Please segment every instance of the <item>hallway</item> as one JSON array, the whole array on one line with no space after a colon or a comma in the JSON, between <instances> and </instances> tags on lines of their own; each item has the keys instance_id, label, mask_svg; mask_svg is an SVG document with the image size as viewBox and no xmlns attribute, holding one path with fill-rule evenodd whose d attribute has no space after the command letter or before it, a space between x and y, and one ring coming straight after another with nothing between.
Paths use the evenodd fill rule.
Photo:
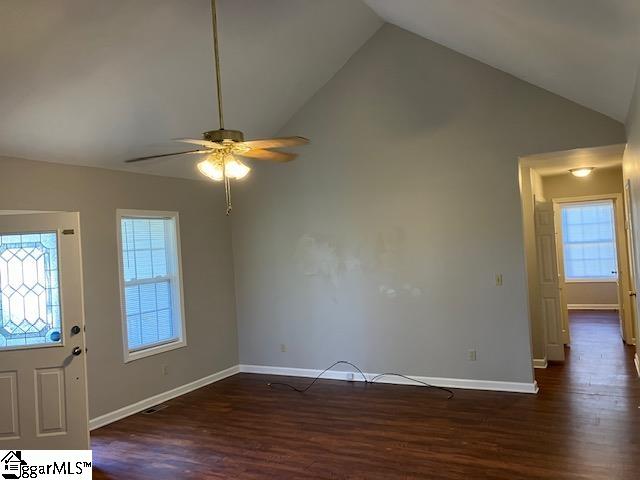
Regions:
<instances>
[{"instance_id":1,"label":"hallway","mask_svg":"<svg viewBox=\"0 0 640 480\"><path fill-rule=\"evenodd\" d=\"M565 348L566 362L552 364L545 370L536 370L536 377L542 389L557 388L566 392L595 394L616 397L630 395L638 389L639 383L633 360L635 347L625 345L621 339L617 311L583 311L570 311L570 327L571 345Z\"/></svg>"},{"instance_id":2,"label":"hallway","mask_svg":"<svg viewBox=\"0 0 640 480\"><path fill-rule=\"evenodd\" d=\"M539 399L552 403L560 414L553 435L559 440L558 447L564 450L562 455L569 471L594 474L598 470L609 470L609 478L638 478L637 459L640 454L640 384L633 360L635 347L626 345L621 341L617 311L572 311L570 315L571 346L565 348L566 359L564 363L550 364L547 369L536 370L536 377L540 387ZM578 459L582 459L580 467L576 464L569 466ZM550 436L544 441L553 441Z\"/></svg>"}]
</instances>

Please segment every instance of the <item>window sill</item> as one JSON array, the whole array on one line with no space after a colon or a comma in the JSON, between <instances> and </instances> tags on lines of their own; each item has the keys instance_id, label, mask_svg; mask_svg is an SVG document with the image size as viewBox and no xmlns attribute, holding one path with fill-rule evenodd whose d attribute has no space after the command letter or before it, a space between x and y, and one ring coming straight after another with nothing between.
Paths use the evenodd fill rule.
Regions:
<instances>
[{"instance_id":1,"label":"window sill","mask_svg":"<svg viewBox=\"0 0 640 480\"><path fill-rule=\"evenodd\" d=\"M616 278L609 279L595 278L587 278L581 279L583 278L579 279L565 279L565 283L569 284L574 283L578 283L576 284L583 283L615 283L619 280Z\"/></svg>"},{"instance_id":2,"label":"window sill","mask_svg":"<svg viewBox=\"0 0 640 480\"><path fill-rule=\"evenodd\" d=\"M125 351L125 357L124 362L127 363L143 358L167 352L173 350L185 347L187 346L186 340L182 339L183 340L178 340L168 343L150 347L132 352Z\"/></svg>"}]
</instances>

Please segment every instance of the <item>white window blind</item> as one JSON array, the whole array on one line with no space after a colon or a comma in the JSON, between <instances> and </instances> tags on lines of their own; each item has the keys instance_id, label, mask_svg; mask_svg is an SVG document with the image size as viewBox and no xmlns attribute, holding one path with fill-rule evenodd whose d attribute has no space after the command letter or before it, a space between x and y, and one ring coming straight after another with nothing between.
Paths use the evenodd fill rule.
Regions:
<instances>
[{"instance_id":1,"label":"white window blind","mask_svg":"<svg viewBox=\"0 0 640 480\"><path fill-rule=\"evenodd\" d=\"M616 252L613 201L598 201L575 204L567 204L561 206L562 218L563 244L565 274L566 280L615 280L617 276L617 259Z\"/></svg>"},{"instance_id":2,"label":"white window blind","mask_svg":"<svg viewBox=\"0 0 640 480\"><path fill-rule=\"evenodd\" d=\"M183 336L181 298L181 288L176 220L174 216L155 217L148 214L141 216L124 214L120 216L121 266L122 299L127 351L129 355L149 349L182 342Z\"/></svg>"}]
</instances>

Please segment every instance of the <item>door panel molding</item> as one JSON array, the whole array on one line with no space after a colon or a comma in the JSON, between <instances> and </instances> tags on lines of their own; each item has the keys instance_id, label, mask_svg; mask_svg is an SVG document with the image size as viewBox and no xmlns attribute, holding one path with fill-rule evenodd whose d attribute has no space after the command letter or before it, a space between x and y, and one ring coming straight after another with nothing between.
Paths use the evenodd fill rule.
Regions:
<instances>
[{"instance_id":1,"label":"door panel molding","mask_svg":"<svg viewBox=\"0 0 640 480\"><path fill-rule=\"evenodd\" d=\"M19 438L20 433L19 429L18 406L17 377L17 370L0 372L0 438L7 439L12 439Z\"/></svg>"},{"instance_id":2,"label":"door panel molding","mask_svg":"<svg viewBox=\"0 0 640 480\"><path fill-rule=\"evenodd\" d=\"M59 435L67 433L66 426L66 406L65 373L63 367L48 368L36 369L34 373L35 378L36 396L36 422L38 435Z\"/></svg>"}]
</instances>

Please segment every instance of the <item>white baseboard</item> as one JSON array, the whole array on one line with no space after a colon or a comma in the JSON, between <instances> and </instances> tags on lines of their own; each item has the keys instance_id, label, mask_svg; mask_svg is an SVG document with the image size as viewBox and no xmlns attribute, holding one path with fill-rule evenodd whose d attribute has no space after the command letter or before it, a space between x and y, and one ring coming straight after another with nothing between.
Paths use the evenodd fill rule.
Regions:
<instances>
[{"instance_id":1,"label":"white baseboard","mask_svg":"<svg viewBox=\"0 0 640 480\"><path fill-rule=\"evenodd\" d=\"M91 419L89 423L90 430L96 429L154 406L190 392L197 389L236 374L240 371L239 366L236 365L226 369L173 389L153 396L101 416Z\"/></svg>"},{"instance_id":2,"label":"white baseboard","mask_svg":"<svg viewBox=\"0 0 640 480\"><path fill-rule=\"evenodd\" d=\"M635 352L634 358L634 362L638 376L640 377L640 359L637 352L636 354Z\"/></svg>"},{"instance_id":3,"label":"white baseboard","mask_svg":"<svg viewBox=\"0 0 640 480\"><path fill-rule=\"evenodd\" d=\"M449 378L416 376L411 377L434 386L465 389L499 391L534 394L538 392L537 382L529 383ZM312 369L240 364L240 372L249 373L305 377L317 377L323 370ZM322 378L338 380L363 381L359 373L350 371L327 371ZM380 377L376 382L403 385L422 385L401 377ZM373 378L376 374L364 372L368 378ZM353 379L349 376L354 373Z\"/></svg>"},{"instance_id":4,"label":"white baseboard","mask_svg":"<svg viewBox=\"0 0 640 480\"><path fill-rule=\"evenodd\" d=\"M547 368L548 364L546 356L545 358L539 359L534 358L533 360L533 364L534 368L544 369Z\"/></svg>"},{"instance_id":5,"label":"white baseboard","mask_svg":"<svg viewBox=\"0 0 640 480\"><path fill-rule=\"evenodd\" d=\"M618 310L620 305L616 304L568 304L567 306L569 310Z\"/></svg>"}]
</instances>

